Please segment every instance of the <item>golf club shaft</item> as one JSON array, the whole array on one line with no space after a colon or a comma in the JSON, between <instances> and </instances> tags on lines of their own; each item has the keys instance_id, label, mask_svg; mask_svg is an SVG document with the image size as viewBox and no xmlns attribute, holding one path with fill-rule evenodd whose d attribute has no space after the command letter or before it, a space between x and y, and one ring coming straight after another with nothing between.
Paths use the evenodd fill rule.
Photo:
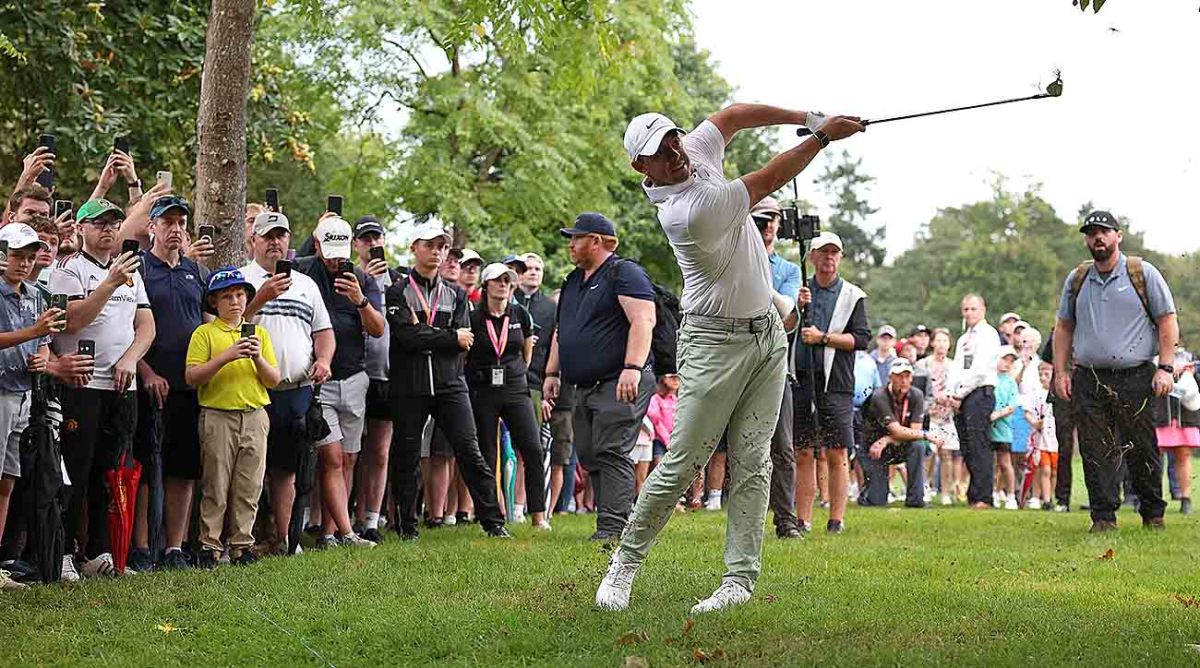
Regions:
<instances>
[{"instance_id":1,"label":"golf club shaft","mask_svg":"<svg viewBox=\"0 0 1200 668\"><path fill-rule=\"evenodd\" d=\"M912 114L875 120L863 120L863 126L937 115L1019 102L1054 97L1042 92L1041 94L1025 97L972 105L935 111ZM797 136L806 136L812 133L809 129L801 127L796 130Z\"/></svg>"}]
</instances>

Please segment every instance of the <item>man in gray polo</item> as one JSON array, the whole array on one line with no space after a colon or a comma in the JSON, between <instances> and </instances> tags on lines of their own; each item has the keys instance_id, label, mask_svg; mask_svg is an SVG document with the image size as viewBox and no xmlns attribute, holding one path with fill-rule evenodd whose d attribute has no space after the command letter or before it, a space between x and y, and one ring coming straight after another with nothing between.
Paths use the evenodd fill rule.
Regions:
<instances>
[{"instance_id":1,"label":"man in gray polo","mask_svg":"<svg viewBox=\"0 0 1200 668\"><path fill-rule=\"evenodd\" d=\"M833 117L761 105L735 104L716 113L687 134L664 115L649 112L631 120L623 141L633 168L645 177L642 185L659 210L659 221L674 251L685 281L681 302L684 315L678 341L680 389L672 447L645 484L596 596L596 607L616 611L627 607L634 576L673 510L679 496L702 468L727 428L731 479L727 506L726 575L714 594L691 609L694 614L713 611L748 602L761 567L761 552L771 475L770 444L779 415L785 379L787 345L781 315L773 306L771 271L765 247L749 214L750 208L792 179L831 141L848 137L864 129L856 117ZM723 175L724 146L742 129L782 124L807 125L814 135L756 171L729 182Z\"/></svg>"},{"instance_id":2,"label":"man in gray polo","mask_svg":"<svg viewBox=\"0 0 1200 668\"><path fill-rule=\"evenodd\" d=\"M1163 528L1162 469L1149 402L1152 396L1166 396L1173 390L1175 369L1168 363L1155 366L1152 359L1173 360L1179 333L1172 293L1160 272L1148 262L1120 253L1122 234L1117 218L1105 210L1089 213L1081 228L1093 260L1080 265L1068 275L1062 291L1053 338L1056 393L1073 406L1090 505L1092 534L1115 530L1123 476L1122 461L1128 466L1145 528Z\"/></svg>"}]
</instances>

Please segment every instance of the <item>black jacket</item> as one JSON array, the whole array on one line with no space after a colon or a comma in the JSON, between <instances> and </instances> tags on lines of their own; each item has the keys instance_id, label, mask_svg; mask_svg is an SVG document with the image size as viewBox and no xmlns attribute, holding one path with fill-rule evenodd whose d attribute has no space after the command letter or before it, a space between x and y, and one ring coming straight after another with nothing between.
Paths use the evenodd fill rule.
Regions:
<instances>
[{"instance_id":1,"label":"black jacket","mask_svg":"<svg viewBox=\"0 0 1200 668\"><path fill-rule=\"evenodd\" d=\"M855 342L854 351L836 350L827 385L823 388L825 392L838 393L853 393L855 388L855 351L866 350L871 339L871 332L868 322L866 296L856 302L845 328L840 332L829 332L851 334ZM814 347L815 357L815 375L819 383L824 376L824 352L822 347ZM810 383L809 370L796 369L796 384L806 385Z\"/></svg>"},{"instance_id":2,"label":"black jacket","mask_svg":"<svg viewBox=\"0 0 1200 668\"><path fill-rule=\"evenodd\" d=\"M531 295L527 295L518 289L516 293L516 298L519 303L526 308L533 320L534 326L534 334L539 337L533 351L532 357L527 376L531 387L540 390L544 379L544 372L549 353L552 335L556 324L557 307L540 289Z\"/></svg>"},{"instance_id":3,"label":"black jacket","mask_svg":"<svg viewBox=\"0 0 1200 668\"><path fill-rule=\"evenodd\" d=\"M412 271L410 275L421 291L420 297L406 277L394 283L386 292L385 303L391 339L389 349L391 392L397 396L429 396L467 390L463 374L463 350L458 346L456 329L470 327L466 295L461 289L436 278L431 281ZM422 296L426 304L435 311L432 324L428 321L428 312L422 302Z\"/></svg>"}]
</instances>

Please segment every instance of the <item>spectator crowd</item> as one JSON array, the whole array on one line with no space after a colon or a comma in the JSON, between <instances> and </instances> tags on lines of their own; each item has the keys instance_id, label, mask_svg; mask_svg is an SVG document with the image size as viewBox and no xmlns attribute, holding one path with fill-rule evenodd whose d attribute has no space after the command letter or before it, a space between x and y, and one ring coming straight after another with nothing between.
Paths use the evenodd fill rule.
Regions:
<instances>
[{"instance_id":1,"label":"spectator crowd","mask_svg":"<svg viewBox=\"0 0 1200 668\"><path fill-rule=\"evenodd\" d=\"M349 221L333 210L322 215L310 238L293 237L292 223L277 204L247 204L243 263L213 267L215 229L193 220L191 205L163 179L144 191L131 154L115 149L86 202L57 201L46 179L56 157L44 146L30 154L0 221L0 428L0 587L19 590L30 583L253 562L265 556L295 556L307 549L372 548L391 530L400 540L417 540L421 531L474 523L491 538L508 539L510 522L549 532L555 513L595 513L595 541L617 541L648 475L672 446L680 382L675 361L680 304L633 260L620 256L618 226L601 213L583 213L561 231L574 268L557 289L545 285L545 261L535 252L516 253L490 263L435 223L423 223L399 241L371 214ZM964 295L961 327L869 328L866 294L838 276L843 240L827 232L810 241L811 278L775 251L782 208L768 196L750 212L767 249L774 291L799 305L783 321L789 330L788 381L772 447L771 505L777 537L798 540L811 532L814 507L829 508L828 533L845 532L847 505L1071 510L1072 464L1095 421L1056 389L1055 338L1009 311L991 326L984 297ZM1174 377L1175 391L1150 398L1153 443L1166 457L1171 495L1190 514L1191 460L1200 442L1200 416L1192 357L1180 347L1173 360L1156 361ZM1150 525L1163 518L1146 477L1115 455L1112 471L1099 471L1084 452L1090 503L1110 500L1093 475L1121 488ZM675 506L678 512L721 509L730 484L725 439ZM1140 277L1151 321L1175 310L1151 266L1127 272ZM61 537L47 545L45 504L50 503ZM397 241L410 252L406 267L389 260L386 249ZM1074 323L1076 286L1060 308L1059 319ZM108 196L120 183L128 190L123 208ZM1093 510L1093 531L1109 520L1106 507ZM1097 233L1117 228L1096 218ZM45 549L58 551L48 568Z\"/></svg>"}]
</instances>

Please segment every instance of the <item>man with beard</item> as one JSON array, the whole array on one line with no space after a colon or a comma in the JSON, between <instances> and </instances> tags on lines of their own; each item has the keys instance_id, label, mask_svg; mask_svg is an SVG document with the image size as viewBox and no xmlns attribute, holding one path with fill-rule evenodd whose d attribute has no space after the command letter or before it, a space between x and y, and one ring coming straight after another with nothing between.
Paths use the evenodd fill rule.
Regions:
<instances>
[{"instance_id":1,"label":"man with beard","mask_svg":"<svg viewBox=\"0 0 1200 668\"><path fill-rule=\"evenodd\" d=\"M1158 269L1139 258L1126 256L1119 250L1123 237L1118 219L1107 211L1094 211L1086 217L1081 228L1094 261L1083 263L1068 275L1063 287L1053 339L1055 391L1061 398L1070 400L1074 411L1092 519L1091 532L1098 533L1115 530L1125 463L1131 473L1133 489L1140 501L1139 509L1145 528L1163 528L1162 472L1152 414L1148 407L1151 396L1167 396L1173 390L1175 369L1168 363L1153 364L1156 353L1162 363L1173 359L1179 333L1172 293Z\"/></svg>"}]
</instances>

